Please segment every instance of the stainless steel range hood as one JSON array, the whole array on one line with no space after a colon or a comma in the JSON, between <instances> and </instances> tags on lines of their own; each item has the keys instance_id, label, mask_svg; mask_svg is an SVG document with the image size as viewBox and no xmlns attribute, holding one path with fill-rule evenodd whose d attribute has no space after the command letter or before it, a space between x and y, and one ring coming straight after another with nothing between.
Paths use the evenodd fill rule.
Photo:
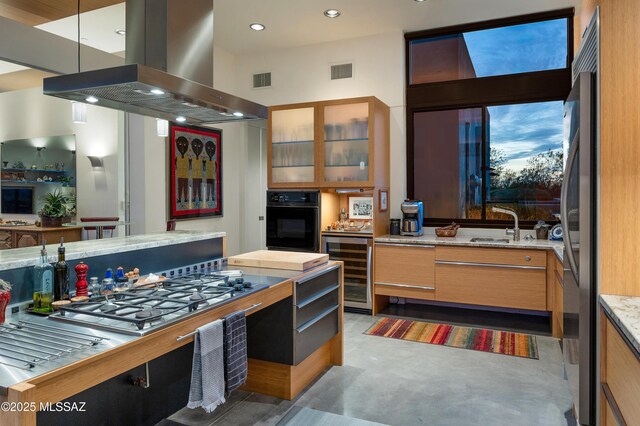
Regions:
<instances>
[{"instance_id":1,"label":"stainless steel range hood","mask_svg":"<svg viewBox=\"0 0 640 426\"><path fill-rule=\"evenodd\" d=\"M127 0L126 5L126 65L110 68L52 77L44 79L44 94L79 102L89 103L88 99L97 98L96 105L173 121L183 116L189 124L202 124L267 118L267 108L259 104L213 89L213 0Z\"/></svg>"}]
</instances>

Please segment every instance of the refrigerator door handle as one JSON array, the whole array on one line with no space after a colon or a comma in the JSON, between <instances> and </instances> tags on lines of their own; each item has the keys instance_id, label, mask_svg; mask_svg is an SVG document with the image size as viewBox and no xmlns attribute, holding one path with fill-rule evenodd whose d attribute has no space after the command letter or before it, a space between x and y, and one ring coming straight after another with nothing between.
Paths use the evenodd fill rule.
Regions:
<instances>
[{"instance_id":1,"label":"refrigerator door handle","mask_svg":"<svg viewBox=\"0 0 640 426\"><path fill-rule=\"evenodd\" d=\"M568 194L571 172L578 152L579 140L579 132L577 132L571 145L568 156L565 173L565 179L563 179L561 194L561 207L560 211L561 215L561 224L563 231L563 240L566 254L571 271L577 283L579 283L579 274L572 247L568 225Z\"/></svg>"}]
</instances>

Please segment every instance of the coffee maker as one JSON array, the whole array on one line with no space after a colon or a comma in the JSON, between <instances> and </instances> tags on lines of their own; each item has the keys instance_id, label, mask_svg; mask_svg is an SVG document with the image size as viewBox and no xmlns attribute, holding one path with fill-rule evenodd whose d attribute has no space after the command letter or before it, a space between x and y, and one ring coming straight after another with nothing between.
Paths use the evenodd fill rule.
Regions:
<instances>
[{"instance_id":1,"label":"coffee maker","mask_svg":"<svg viewBox=\"0 0 640 426\"><path fill-rule=\"evenodd\" d=\"M423 205L422 201L406 200L401 205L401 210L403 215L402 220L401 235L406 236L419 236L423 235Z\"/></svg>"}]
</instances>

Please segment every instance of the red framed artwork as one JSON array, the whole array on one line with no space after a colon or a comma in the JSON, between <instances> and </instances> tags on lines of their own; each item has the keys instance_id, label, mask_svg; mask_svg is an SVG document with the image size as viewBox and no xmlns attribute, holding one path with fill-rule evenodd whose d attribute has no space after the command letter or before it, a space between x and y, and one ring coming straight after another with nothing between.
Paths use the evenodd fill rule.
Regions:
<instances>
[{"instance_id":1,"label":"red framed artwork","mask_svg":"<svg viewBox=\"0 0 640 426\"><path fill-rule=\"evenodd\" d=\"M169 198L169 213L170 219L178 219L197 218L222 215L221 166L222 130L210 129L171 123L169 130L170 149L169 154L170 183Z\"/></svg>"}]
</instances>

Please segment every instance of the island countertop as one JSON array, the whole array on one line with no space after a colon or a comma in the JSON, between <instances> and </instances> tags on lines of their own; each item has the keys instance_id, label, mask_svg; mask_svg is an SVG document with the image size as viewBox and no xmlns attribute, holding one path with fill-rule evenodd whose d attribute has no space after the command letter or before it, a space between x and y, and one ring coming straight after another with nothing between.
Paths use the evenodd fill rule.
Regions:
<instances>
[{"instance_id":1,"label":"island countertop","mask_svg":"<svg viewBox=\"0 0 640 426\"><path fill-rule=\"evenodd\" d=\"M184 231L169 231L148 234L118 237L104 239L73 242L65 244L66 250L66 260L75 260L95 256L107 255L116 252L125 252L203 240L225 237L226 232ZM23 248L0 251L0 271L31 266L35 265L40 255L40 247ZM49 244L46 251L51 255L56 253L57 244Z\"/></svg>"}]
</instances>

